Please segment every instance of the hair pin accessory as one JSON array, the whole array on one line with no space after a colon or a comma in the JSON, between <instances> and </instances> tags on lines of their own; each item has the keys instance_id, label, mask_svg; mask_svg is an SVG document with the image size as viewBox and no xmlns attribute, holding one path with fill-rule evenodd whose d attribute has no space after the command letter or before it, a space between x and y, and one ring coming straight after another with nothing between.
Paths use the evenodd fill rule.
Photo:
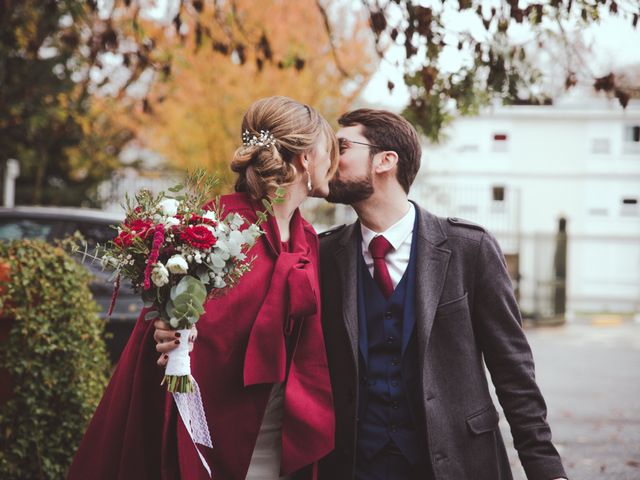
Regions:
<instances>
[{"instance_id":1,"label":"hair pin accessory","mask_svg":"<svg viewBox=\"0 0 640 480\"><path fill-rule=\"evenodd\" d=\"M248 147L250 146L267 147L275 146L277 141L273 135L267 130L260 130L260 134L252 134L247 130L245 130L242 135L243 142L243 146Z\"/></svg>"}]
</instances>

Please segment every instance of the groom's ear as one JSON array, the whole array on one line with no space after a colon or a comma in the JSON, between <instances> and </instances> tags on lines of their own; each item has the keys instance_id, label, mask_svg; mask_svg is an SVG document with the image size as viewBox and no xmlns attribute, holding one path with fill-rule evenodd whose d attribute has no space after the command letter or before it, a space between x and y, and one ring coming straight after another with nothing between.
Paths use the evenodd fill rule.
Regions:
<instances>
[{"instance_id":1,"label":"groom's ear","mask_svg":"<svg viewBox=\"0 0 640 480\"><path fill-rule=\"evenodd\" d=\"M379 174L383 174L392 171L397 166L398 160L398 154L394 151L384 151L374 157L374 172Z\"/></svg>"}]
</instances>

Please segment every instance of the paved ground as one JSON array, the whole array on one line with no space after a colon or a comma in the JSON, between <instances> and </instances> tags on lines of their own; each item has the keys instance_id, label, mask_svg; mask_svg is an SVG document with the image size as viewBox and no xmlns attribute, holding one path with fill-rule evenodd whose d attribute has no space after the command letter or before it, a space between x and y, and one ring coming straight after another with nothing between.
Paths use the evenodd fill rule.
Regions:
<instances>
[{"instance_id":1,"label":"paved ground","mask_svg":"<svg viewBox=\"0 0 640 480\"><path fill-rule=\"evenodd\" d=\"M547 401L554 442L562 455L570 480L640 480L640 323L608 317L588 319L580 319L561 327L528 328L527 332L536 362L538 382ZM526 480L513 447L508 427L502 418L501 427L511 454L515 480Z\"/></svg>"}]
</instances>

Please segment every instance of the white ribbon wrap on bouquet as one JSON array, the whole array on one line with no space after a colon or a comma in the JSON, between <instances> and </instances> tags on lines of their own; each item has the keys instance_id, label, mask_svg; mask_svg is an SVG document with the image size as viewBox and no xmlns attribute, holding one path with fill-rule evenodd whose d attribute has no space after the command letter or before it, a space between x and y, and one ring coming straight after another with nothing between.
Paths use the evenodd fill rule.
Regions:
<instances>
[{"instance_id":1,"label":"white ribbon wrap on bouquet","mask_svg":"<svg viewBox=\"0 0 640 480\"><path fill-rule=\"evenodd\" d=\"M173 393L173 397L184 425L189 433L204 467L211 478L211 470L205 459L198 449L196 444L203 445L212 449L212 442L202 402L199 386L191 374L189 351L189 342L182 340L178 347L169 353L169 357L165 372L166 375L179 376L190 376L194 389L194 393ZM190 329L177 330L181 339L188 339L190 334Z\"/></svg>"}]
</instances>

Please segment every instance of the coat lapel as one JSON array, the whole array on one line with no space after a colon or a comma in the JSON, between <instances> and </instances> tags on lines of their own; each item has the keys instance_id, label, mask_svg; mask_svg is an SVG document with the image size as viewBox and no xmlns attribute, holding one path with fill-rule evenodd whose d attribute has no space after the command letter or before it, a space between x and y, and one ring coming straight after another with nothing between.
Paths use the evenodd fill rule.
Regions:
<instances>
[{"instance_id":1,"label":"coat lapel","mask_svg":"<svg viewBox=\"0 0 640 480\"><path fill-rule=\"evenodd\" d=\"M451 251L438 246L446 240L446 236L437 218L423 209L418 208L418 230L416 250L416 279L415 302L420 364L424 365L426 358L426 349L428 345L436 311L445 283Z\"/></svg>"},{"instance_id":2,"label":"coat lapel","mask_svg":"<svg viewBox=\"0 0 640 480\"><path fill-rule=\"evenodd\" d=\"M334 256L342 287L342 311L343 321L348 334L355 364L357 367L358 361L358 310L357 277L358 239L357 229L359 225L357 222L346 227L339 241L339 245Z\"/></svg>"}]
</instances>

